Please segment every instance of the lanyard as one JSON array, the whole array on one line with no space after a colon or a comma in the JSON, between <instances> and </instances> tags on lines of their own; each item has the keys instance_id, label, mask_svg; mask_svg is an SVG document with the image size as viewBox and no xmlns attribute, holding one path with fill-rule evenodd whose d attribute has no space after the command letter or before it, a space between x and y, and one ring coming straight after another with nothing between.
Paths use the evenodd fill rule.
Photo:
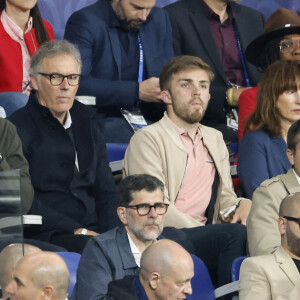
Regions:
<instances>
[{"instance_id":1,"label":"lanyard","mask_svg":"<svg viewBox=\"0 0 300 300\"><path fill-rule=\"evenodd\" d=\"M246 66L244 56L241 45L240 39L239 37L237 28L235 22L233 22L233 26L235 33L237 43L241 59L242 65L243 65L244 73L246 84L247 87L249 87L251 86L249 77Z\"/></svg>"},{"instance_id":2,"label":"lanyard","mask_svg":"<svg viewBox=\"0 0 300 300\"><path fill-rule=\"evenodd\" d=\"M143 81L143 66L144 58L143 49L140 36L141 35L137 34L137 37L139 49L139 64L138 81L139 83Z\"/></svg>"}]
</instances>

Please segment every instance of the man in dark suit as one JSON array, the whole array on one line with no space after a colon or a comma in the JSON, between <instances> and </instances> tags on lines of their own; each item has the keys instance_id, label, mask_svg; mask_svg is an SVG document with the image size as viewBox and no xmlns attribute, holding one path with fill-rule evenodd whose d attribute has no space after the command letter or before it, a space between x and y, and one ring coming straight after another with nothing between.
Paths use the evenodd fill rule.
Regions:
<instances>
[{"instance_id":1,"label":"man in dark suit","mask_svg":"<svg viewBox=\"0 0 300 300\"><path fill-rule=\"evenodd\" d=\"M99 114L99 121L106 141L113 142L128 142L133 133L133 128L142 126L144 120L152 122L160 119L163 111L161 102L158 76L161 68L166 61L173 56L171 27L166 12L158 7L154 7L156 0L99 0L95 4L78 11L71 16L66 26L65 38L78 45L83 61L82 79L79 91L79 95L90 95L95 96ZM134 118L123 110L134 111ZM128 123L125 116L130 119Z\"/></svg>"},{"instance_id":2,"label":"man in dark suit","mask_svg":"<svg viewBox=\"0 0 300 300\"><path fill-rule=\"evenodd\" d=\"M256 68L245 60L244 55L245 47L256 37L262 33L265 20L264 15L250 8L234 3L238 0L181 0L166 7L172 26L174 51L176 55L186 54L200 57L211 66L215 75L215 78L211 85L211 99L202 122L205 125L210 126L222 131L225 140L230 141L237 141L237 132L232 130L226 126L226 114L232 107L238 105L238 99L239 95L246 87L256 85L260 79L260 74Z\"/></svg>"},{"instance_id":3,"label":"man in dark suit","mask_svg":"<svg viewBox=\"0 0 300 300\"><path fill-rule=\"evenodd\" d=\"M106 147L104 143L98 126L93 118L93 113L90 108L74 100L78 87L80 77L81 63L79 51L75 46L66 41L47 42L41 47L33 58L30 71L33 90L25 107L15 112L9 119L15 124L23 146L23 152L29 163L29 170L35 192L34 198L30 213L42 215L42 225L34 232L29 232L30 237L50 242L65 247L70 251L81 252L89 237L104 232L118 224L116 212L117 203L115 186L108 161Z\"/></svg>"}]
</instances>

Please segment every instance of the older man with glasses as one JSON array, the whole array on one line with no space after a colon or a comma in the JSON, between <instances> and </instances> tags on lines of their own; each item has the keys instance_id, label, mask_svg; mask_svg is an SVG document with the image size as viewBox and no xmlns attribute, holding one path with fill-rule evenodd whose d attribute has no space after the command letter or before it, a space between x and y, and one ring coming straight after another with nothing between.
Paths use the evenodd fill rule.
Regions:
<instances>
[{"instance_id":1,"label":"older man with glasses","mask_svg":"<svg viewBox=\"0 0 300 300\"><path fill-rule=\"evenodd\" d=\"M56 41L43 44L32 59L30 72L31 76L31 84L33 89L26 106L13 114L9 119L15 124L23 146L23 152L29 163L29 169L35 194L30 214L42 215L42 225L26 233L27 237L43 240L66 248L70 251L81 252L90 237L106 231L119 224L116 212L117 203L115 186L108 161L106 148L97 124L93 118L94 112L88 107L74 100L79 85L81 68L81 60L79 52L75 46L66 41Z\"/></svg>"},{"instance_id":2,"label":"older man with glasses","mask_svg":"<svg viewBox=\"0 0 300 300\"><path fill-rule=\"evenodd\" d=\"M278 227L281 237L281 245L272 254L259 256L248 258L242 264L240 275L240 289L239 300L266 299L279 299L292 300L300 298L300 209L300 193L296 193L286 197L281 203L279 210Z\"/></svg>"}]
</instances>

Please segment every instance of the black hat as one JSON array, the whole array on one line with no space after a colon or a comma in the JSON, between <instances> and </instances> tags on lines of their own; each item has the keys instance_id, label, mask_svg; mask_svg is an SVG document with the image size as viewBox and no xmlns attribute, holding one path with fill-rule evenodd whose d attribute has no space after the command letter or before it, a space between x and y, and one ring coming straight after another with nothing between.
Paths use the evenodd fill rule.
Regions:
<instances>
[{"instance_id":1,"label":"black hat","mask_svg":"<svg viewBox=\"0 0 300 300\"><path fill-rule=\"evenodd\" d=\"M280 8L270 15L270 16L266 22L264 27L263 34L258 37L251 42L247 47L245 51L245 55L248 61L253 64L257 66L259 57L266 43L271 40L277 37L292 34L300 34L300 17L297 13L290 10L284 8Z\"/></svg>"}]
</instances>

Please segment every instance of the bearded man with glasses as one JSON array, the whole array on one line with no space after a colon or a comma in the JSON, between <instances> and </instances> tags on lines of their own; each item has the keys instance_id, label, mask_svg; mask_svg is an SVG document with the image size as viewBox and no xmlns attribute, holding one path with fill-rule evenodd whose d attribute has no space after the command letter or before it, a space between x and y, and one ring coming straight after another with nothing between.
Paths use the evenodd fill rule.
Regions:
<instances>
[{"instance_id":1,"label":"bearded man with glasses","mask_svg":"<svg viewBox=\"0 0 300 300\"><path fill-rule=\"evenodd\" d=\"M242 264L240 274L240 289L239 300L266 299L277 299L294 300L300 298L300 222L300 192L288 196L281 202L279 210L278 227L281 237L281 245L271 254L252 257L245 260Z\"/></svg>"},{"instance_id":2,"label":"bearded man with glasses","mask_svg":"<svg viewBox=\"0 0 300 300\"><path fill-rule=\"evenodd\" d=\"M68 250L81 253L87 241L91 236L99 234L112 228L119 224L116 212L117 202L115 185L109 165L105 143L94 119L94 112L88 107L74 100L79 85L81 68L81 59L78 49L72 44L66 41L56 41L43 44L32 59L30 71L33 90L25 107L15 112L9 119L15 124L23 146L23 152L29 163L29 170L35 193L30 213L42 216L42 225L31 228L25 232L26 237L42 240L64 247Z\"/></svg>"}]
</instances>

